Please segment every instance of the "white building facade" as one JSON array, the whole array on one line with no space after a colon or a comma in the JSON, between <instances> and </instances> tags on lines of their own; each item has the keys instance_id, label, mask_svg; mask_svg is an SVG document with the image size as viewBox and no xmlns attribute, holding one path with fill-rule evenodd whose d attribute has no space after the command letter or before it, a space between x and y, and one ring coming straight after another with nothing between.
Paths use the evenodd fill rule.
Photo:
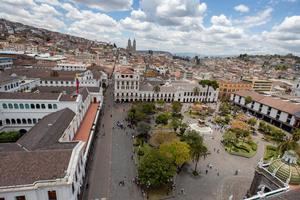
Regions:
<instances>
[{"instance_id":1,"label":"white building facade","mask_svg":"<svg viewBox=\"0 0 300 200\"><path fill-rule=\"evenodd\" d=\"M154 82L143 80L142 82L140 75L132 69L128 68L119 68L114 74L114 100L117 102L147 101L152 101L163 100L167 102L177 101L185 103L186 102L216 102L218 97L218 90L208 86L202 86L196 83L191 82L187 81L169 81L156 83ZM158 85L159 89L155 91L154 87L157 87ZM194 89L197 88L197 90Z\"/></svg>"}]
</instances>

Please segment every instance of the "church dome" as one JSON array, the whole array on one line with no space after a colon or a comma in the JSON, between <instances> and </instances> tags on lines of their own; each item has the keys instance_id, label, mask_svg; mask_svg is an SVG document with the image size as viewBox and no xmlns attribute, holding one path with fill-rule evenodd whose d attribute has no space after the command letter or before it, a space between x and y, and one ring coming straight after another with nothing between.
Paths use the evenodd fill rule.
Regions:
<instances>
[{"instance_id":1,"label":"church dome","mask_svg":"<svg viewBox=\"0 0 300 200\"><path fill-rule=\"evenodd\" d=\"M277 159L271 162L267 169L271 173L278 178L284 182L293 185L299 185L300 183L300 167L297 163L298 158L297 154L293 151L288 151L287 150L281 159Z\"/></svg>"}]
</instances>

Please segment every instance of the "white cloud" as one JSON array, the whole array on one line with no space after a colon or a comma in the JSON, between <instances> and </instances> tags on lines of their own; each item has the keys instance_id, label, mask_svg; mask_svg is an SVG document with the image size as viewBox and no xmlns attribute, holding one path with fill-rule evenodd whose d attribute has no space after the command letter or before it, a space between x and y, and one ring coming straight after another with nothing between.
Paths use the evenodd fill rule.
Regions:
<instances>
[{"instance_id":1,"label":"white cloud","mask_svg":"<svg viewBox=\"0 0 300 200\"><path fill-rule=\"evenodd\" d=\"M75 0L75 1L80 3L85 4L93 8L97 8L103 11L119 11L130 10L133 3L133 0Z\"/></svg>"},{"instance_id":2,"label":"white cloud","mask_svg":"<svg viewBox=\"0 0 300 200\"><path fill-rule=\"evenodd\" d=\"M245 5L243 4L242 4L235 6L234 9L235 10L239 12L244 13L249 12L250 9Z\"/></svg>"},{"instance_id":3,"label":"white cloud","mask_svg":"<svg viewBox=\"0 0 300 200\"><path fill-rule=\"evenodd\" d=\"M10 20L15 21L42 28L45 28L57 31L65 27L64 21L59 18L60 14L55 8L50 5L44 3L40 4L35 3L33 0L2 0L0 3L1 10L0 14L0 18L5 18Z\"/></svg>"},{"instance_id":4,"label":"white cloud","mask_svg":"<svg viewBox=\"0 0 300 200\"><path fill-rule=\"evenodd\" d=\"M267 8L264 10L259 12L255 15L249 16L245 16L244 18L240 19L234 21L235 24L244 27L249 28L262 25L268 23L266 22L270 21L272 12L274 10L271 8Z\"/></svg>"},{"instance_id":5,"label":"white cloud","mask_svg":"<svg viewBox=\"0 0 300 200\"><path fill-rule=\"evenodd\" d=\"M207 7L205 3L201 3L197 0L175 0L177 1L171 0L142 0L140 3L141 8L146 15L147 16L147 20L161 25L168 26L179 26L186 25L193 26L202 23L202 20Z\"/></svg>"},{"instance_id":6,"label":"white cloud","mask_svg":"<svg viewBox=\"0 0 300 200\"><path fill-rule=\"evenodd\" d=\"M226 26L230 26L232 25L231 21L224 15L222 14L219 16L212 16L211 18L211 22L213 25Z\"/></svg>"}]
</instances>

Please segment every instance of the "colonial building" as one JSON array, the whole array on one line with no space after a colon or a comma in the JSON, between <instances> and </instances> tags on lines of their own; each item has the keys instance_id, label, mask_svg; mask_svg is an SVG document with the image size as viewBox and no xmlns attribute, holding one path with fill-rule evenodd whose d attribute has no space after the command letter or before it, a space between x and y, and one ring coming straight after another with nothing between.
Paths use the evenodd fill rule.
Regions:
<instances>
[{"instance_id":1,"label":"colonial building","mask_svg":"<svg viewBox=\"0 0 300 200\"><path fill-rule=\"evenodd\" d=\"M69 96L66 94L51 92L52 93L11 93L10 98L8 93L1 93L0 117L5 118L5 128L9 127L15 130L17 126L24 129L27 125L33 127L15 143L1 143L0 146L0 199L11 200L52 200L67 199L78 200L83 186L83 180L86 173L86 166L94 136L101 106L102 100L97 98L95 92L89 92L86 88L82 88L80 94L73 96ZM49 90L49 87L43 89Z\"/></svg>"},{"instance_id":2,"label":"colonial building","mask_svg":"<svg viewBox=\"0 0 300 200\"><path fill-rule=\"evenodd\" d=\"M220 80L219 82L218 80L219 88L219 98L225 99L229 99L231 94L234 92L242 90L251 90L252 88L252 84L247 82L240 81L238 82L228 81Z\"/></svg>"},{"instance_id":3,"label":"colonial building","mask_svg":"<svg viewBox=\"0 0 300 200\"><path fill-rule=\"evenodd\" d=\"M231 94L230 101L231 99L232 103L241 107L245 110L259 118L260 118L278 127L290 132L295 128L300 128L300 104L274 97L263 95L253 91L238 91ZM251 97L251 102L246 105L246 97Z\"/></svg>"},{"instance_id":4,"label":"colonial building","mask_svg":"<svg viewBox=\"0 0 300 200\"><path fill-rule=\"evenodd\" d=\"M64 63L58 63L56 67L54 67L54 70L58 70L71 71L86 71L88 66L86 64L80 63L62 62Z\"/></svg>"},{"instance_id":5,"label":"colonial building","mask_svg":"<svg viewBox=\"0 0 300 200\"><path fill-rule=\"evenodd\" d=\"M207 86L202 86L197 83L192 82L188 81L167 81L152 79L143 79L134 69L127 67L121 67L116 69L114 73L114 100L117 102L145 101L152 101L163 100L169 102L175 101L186 102L194 102L198 101L205 102L216 102L218 97L218 89L215 90L213 87Z\"/></svg>"},{"instance_id":6,"label":"colonial building","mask_svg":"<svg viewBox=\"0 0 300 200\"><path fill-rule=\"evenodd\" d=\"M11 130L22 130L20 129L28 130L36 124L40 120L45 116L51 113L65 108L69 108L75 113L79 115L77 124L79 125L81 120L85 114L91 102L102 102L102 89L98 87L99 88L80 88L78 96L75 92L76 88L54 88L48 87L43 90L43 87L39 87L38 93L21 93L17 92L13 93L0 93L0 131Z\"/></svg>"}]
</instances>

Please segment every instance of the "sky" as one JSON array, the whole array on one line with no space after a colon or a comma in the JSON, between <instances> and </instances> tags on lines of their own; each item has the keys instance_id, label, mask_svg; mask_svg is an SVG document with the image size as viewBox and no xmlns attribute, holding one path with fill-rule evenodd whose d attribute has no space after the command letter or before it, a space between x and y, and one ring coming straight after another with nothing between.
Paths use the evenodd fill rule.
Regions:
<instances>
[{"instance_id":1,"label":"sky","mask_svg":"<svg viewBox=\"0 0 300 200\"><path fill-rule=\"evenodd\" d=\"M38 27L61 32L94 40L115 43L120 47L126 47L128 38L136 38L138 50L160 50L175 53L196 53L200 55L237 55L242 53L255 54L283 54L292 53L300 56L300 0L0 0L0 18L11 20Z\"/></svg>"}]
</instances>

